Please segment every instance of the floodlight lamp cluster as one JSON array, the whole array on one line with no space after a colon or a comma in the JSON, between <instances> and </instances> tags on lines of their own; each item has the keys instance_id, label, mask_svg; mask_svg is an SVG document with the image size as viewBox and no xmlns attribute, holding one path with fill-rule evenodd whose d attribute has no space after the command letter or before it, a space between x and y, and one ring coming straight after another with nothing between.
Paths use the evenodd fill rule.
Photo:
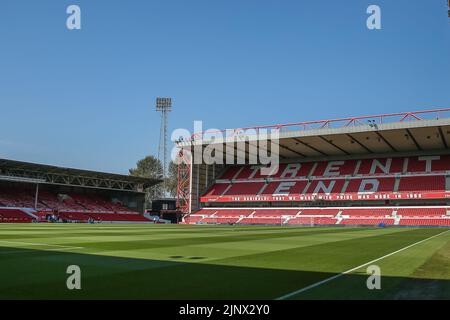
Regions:
<instances>
[{"instance_id":1,"label":"floodlight lamp cluster","mask_svg":"<svg viewBox=\"0 0 450 320\"><path fill-rule=\"evenodd\" d=\"M170 111L172 106L172 99L170 98L164 98L158 97L156 100L156 111Z\"/></svg>"}]
</instances>

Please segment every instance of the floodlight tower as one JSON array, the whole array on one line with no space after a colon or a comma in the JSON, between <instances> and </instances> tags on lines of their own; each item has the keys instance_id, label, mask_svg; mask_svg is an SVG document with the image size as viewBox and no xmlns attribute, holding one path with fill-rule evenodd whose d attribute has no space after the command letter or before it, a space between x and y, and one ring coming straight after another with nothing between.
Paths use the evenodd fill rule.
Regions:
<instances>
[{"instance_id":1,"label":"floodlight tower","mask_svg":"<svg viewBox=\"0 0 450 320\"><path fill-rule=\"evenodd\" d=\"M167 175L168 166L167 161L168 156L167 155L167 140L168 114L172 108L172 98L164 98L158 97L156 100L156 111L161 113L161 118L160 135L158 151L158 158L161 162L163 170L162 174L165 182Z\"/></svg>"}]
</instances>

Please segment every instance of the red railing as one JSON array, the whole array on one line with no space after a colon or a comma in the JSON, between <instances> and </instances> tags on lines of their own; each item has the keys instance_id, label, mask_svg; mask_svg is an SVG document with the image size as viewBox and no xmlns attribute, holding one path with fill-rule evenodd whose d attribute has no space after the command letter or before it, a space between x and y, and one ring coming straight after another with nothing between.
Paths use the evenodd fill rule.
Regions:
<instances>
[{"instance_id":1,"label":"red railing","mask_svg":"<svg viewBox=\"0 0 450 320\"><path fill-rule=\"evenodd\" d=\"M404 112L388 114L375 115L354 117L325 120L310 121L293 123L270 125L221 130L207 131L208 134L215 134L220 133L225 137L229 137L240 133L244 131L254 130L257 135L261 129L268 130L270 129L292 131L297 130L301 131L328 128L335 128L366 125L373 126L386 123L427 120L434 119L439 119L447 117L450 117L450 108L443 108L441 109L427 110L411 112ZM193 141L202 138L205 132L193 133L190 140Z\"/></svg>"}]
</instances>

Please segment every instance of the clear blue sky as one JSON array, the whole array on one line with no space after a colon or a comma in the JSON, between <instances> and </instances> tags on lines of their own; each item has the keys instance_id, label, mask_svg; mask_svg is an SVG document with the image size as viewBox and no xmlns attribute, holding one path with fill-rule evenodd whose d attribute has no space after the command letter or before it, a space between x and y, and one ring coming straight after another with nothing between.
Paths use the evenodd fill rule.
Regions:
<instances>
[{"instance_id":1,"label":"clear blue sky","mask_svg":"<svg viewBox=\"0 0 450 320\"><path fill-rule=\"evenodd\" d=\"M146 154L156 154L159 131L159 116L154 110L155 96L171 96L174 100L174 109L170 116L170 127L192 129L194 120L203 120L207 128L227 128L380 113L425 109L450 106L450 20L447 16L446 0L396 1L211 0L86 0L80 1L50 0L29 1L19 0L1 0L0 5L0 157L65 166L124 173ZM71 4L80 5L82 12L82 31L69 31L66 27L66 7ZM369 31L366 27L366 8L371 4L380 5L382 12L382 31Z\"/></svg>"}]
</instances>

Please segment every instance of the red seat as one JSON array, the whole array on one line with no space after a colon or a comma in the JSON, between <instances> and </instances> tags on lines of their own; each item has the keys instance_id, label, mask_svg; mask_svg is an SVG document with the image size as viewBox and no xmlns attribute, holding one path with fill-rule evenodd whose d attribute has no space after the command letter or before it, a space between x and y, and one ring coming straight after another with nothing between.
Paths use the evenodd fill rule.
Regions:
<instances>
[{"instance_id":1,"label":"red seat","mask_svg":"<svg viewBox=\"0 0 450 320\"><path fill-rule=\"evenodd\" d=\"M430 217L438 217L445 216L447 212L447 208L441 208L437 207L435 208L431 207L415 208L411 208L405 207L407 208L399 208L397 211L397 215L404 217L421 217L425 216Z\"/></svg>"},{"instance_id":2,"label":"red seat","mask_svg":"<svg viewBox=\"0 0 450 320\"><path fill-rule=\"evenodd\" d=\"M342 210L342 215L348 215L351 217L349 218L356 217L366 217L379 216L383 216L392 215L393 209L391 208L386 208L388 209L382 208L350 208Z\"/></svg>"},{"instance_id":3,"label":"red seat","mask_svg":"<svg viewBox=\"0 0 450 320\"><path fill-rule=\"evenodd\" d=\"M295 225L295 224L308 225L332 225L336 224L337 220L338 219L323 217L299 217L288 220L288 224Z\"/></svg>"},{"instance_id":4,"label":"red seat","mask_svg":"<svg viewBox=\"0 0 450 320\"><path fill-rule=\"evenodd\" d=\"M350 219L346 219L342 220L340 224L345 225L378 225L382 223L386 225L393 225L394 223L394 219L384 219L378 218L380 219L375 219L357 218L359 219L353 218L348 218Z\"/></svg>"},{"instance_id":5,"label":"red seat","mask_svg":"<svg viewBox=\"0 0 450 320\"><path fill-rule=\"evenodd\" d=\"M423 218L413 219L405 219L401 218L400 221L399 225L410 226L450 226L450 218L432 219Z\"/></svg>"},{"instance_id":6,"label":"red seat","mask_svg":"<svg viewBox=\"0 0 450 320\"><path fill-rule=\"evenodd\" d=\"M414 177L402 177L400 180L399 191L445 191L445 176L418 176Z\"/></svg>"},{"instance_id":7,"label":"red seat","mask_svg":"<svg viewBox=\"0 0 450 320\"><path fill-rule=\"evenodd\" d=\"M30 216L24 212L18 209L0 208L0 222L7 223L28 223L32 221L32 220L31 216Z\"/></svg>"}]
</instances>

